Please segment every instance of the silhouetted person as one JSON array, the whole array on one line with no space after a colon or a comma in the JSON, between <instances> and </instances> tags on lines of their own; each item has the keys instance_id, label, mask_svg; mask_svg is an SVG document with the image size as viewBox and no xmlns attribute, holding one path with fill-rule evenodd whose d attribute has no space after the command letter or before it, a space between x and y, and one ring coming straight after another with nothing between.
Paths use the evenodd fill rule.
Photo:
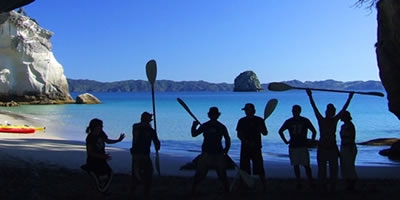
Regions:
<instances>
[{"instance_id":1,"label":"silhouetted person","mask_svg":"<svg viewBox=\"0 0 400 200\"><path fill-rule=\"evenodd\" d=\"M86 140L86 144L87 158L86 165L83 165L82 168L90 173L94 173L98 189L103 192L106 191L110 184L112 179L112 170L108 164L107 161L111 159L110 155L106 153L105 148L105 143L110 144L116 143L121 141L125 138L125 134L121 133L118 139L109 139L107 135L103 130L103 121L99 119L95 118L90 121L89 125L86 130L87 135ZM105 175L108 181L103 184L101 180L97 180Z\"/></svg>"},{"instance_id":2,"label":"silhouetted person","mask_svg":"<svg viewBox=\"0 0 400 200\"><path fill-rule=\"evenodd\" d=\"M340 160L341 172L342 176L346 183L346 188L349 190L354 190L355 184L358 177L355 166L355 161L358 150L355 142L356 134L356 130L354 125L351 120L352 118L350 112L344 111L340 118L343 123L341 126L340 135L341 139L340 154Z\"/></svg>"},{"instance_id":3,"label":"silhouetted person","mask_svg":"<svg viewBox=\"0 0 400 200\"><path fill-rule=\"evenodd\" d=\"M202 133L204 138L202 145L202 151L200 156L197 162L196 170L192 186L192 194L196 193L197 184L201 181L206 177L209 169L216 169L218 177L222 182L225 192L229 192L229 185L226 171L227 165L225 157L229 150L230 149L231 141L228 131L225 125L218 121L220 113L217 107L210 107L208 114L209 120L198 127L199 123L198 121L193 121L191 128L191 133L192 137L196 137ZM225 141L225 147L222 146L222 137Z\"/></svg>"},{"instance_id":4,"label":"silhouetted person","mask_svg":"<svg viewBox=\"0 0 400 200\"><path fill-rule=\"evenodd\" d=\"M313 109L318 122L320 135L317 152L318 172L318 176L321 182L321 185L324 191L326 189L327 181L327 164L329 165L330 177L330 187L331 191L335 191L338 175L338 164L339 150L337 146L336 139L336 134L337 126L340 116L347 108L355 92L350 92L347 100L342 109L336 115L336 109L333 104L329 103L327 106L325 113L325 117L323 117L316 106L310 89L307 89L306 91L309 97L310 102Z\"/></svg>"},{"instance_id":5,"label":"silhouetted person","mask_svg":"<svg viewBox=\"0 0 400 200\"><path fill-rule=\"evenodd\" d=\"M262 146L261 135L267 136L268 132L265 122L261 117L255 115L256 111L254 105L251 103L247 103L244 108L241 109L245 111L246 116L241 118L238 122L236 127L237 135L241 142L240 161L240 168L250 174L251 174L251 164L252 162L253 174L258 174L264 191L266 190L266 185L264 165L263 157L261 152Z\"/></svg>"},{"instance_id":6,"label":"silhouetted person","mask_svg":"<svg viewBox=\"0 0 400 200\"><path fill-rule=\"evenodd\" d=\"M304 166L305 172L311 187L314 185L312 177L312 171L310 165L310 161L309 152L307 146L307 134L309 129L312 133L311 141L314 142L316 137L316 130L309 119L304 117L300 115L301 111L301 107L298 105L294 105L292 108L293 117L286 120L283 124L279 130L279 134L285 144L289 144L289 152L290 162L293 167L297 182L297 188L300 189L301 187L300 169L300 165ZM288 130L290 139L289 142L285 136L283 131Z\"/></svg>"},{"instance_id":7,"label":"silhouetted person","mask_svg":"<svg viewBox=\"0 0 400 200\"><path fill-rule=\"evenodd\" d=\"M137 184L140 182L144 183L144 195L148 197L152 185L153 169L154 171L152 161L150 156L150 152L151 142L153 142L156 151L160 150L160 142L157 135L156 131L152 127L150 123L153 115L147 112L143 112L141 115L141 119L139 123L133 124L132 129L132 137L133 135L131 152L132 158L132 176L132 182L131 189L132 193L136 190Z\"/></svg>"}]
</instances>

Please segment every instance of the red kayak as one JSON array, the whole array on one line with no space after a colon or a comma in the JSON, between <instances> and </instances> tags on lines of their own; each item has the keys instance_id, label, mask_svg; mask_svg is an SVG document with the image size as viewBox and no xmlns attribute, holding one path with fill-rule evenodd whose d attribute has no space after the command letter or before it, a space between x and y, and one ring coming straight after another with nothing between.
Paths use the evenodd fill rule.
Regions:
<instances>
[{"instance_id":1,"label":"red kayak","mask_svg":"<svg viewBox=\"0 0 400 200\"><path fill-rule=\"evenodd\" d=\"M27 134L34 133L36 131L35 128L23 127L6 127L2 126L4 127L0 127L0 132L9 133L14 133Z\"/></svg>"}]
</instances>

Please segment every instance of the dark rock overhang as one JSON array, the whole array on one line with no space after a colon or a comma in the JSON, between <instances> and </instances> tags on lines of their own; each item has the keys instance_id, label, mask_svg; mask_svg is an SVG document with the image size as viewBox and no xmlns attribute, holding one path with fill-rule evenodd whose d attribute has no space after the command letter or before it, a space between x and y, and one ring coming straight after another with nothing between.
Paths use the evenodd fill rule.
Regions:
<instances>
[{"instance_id":1,"label":"dark rock overhang","mask_svg":"<svg viewBox=\"0 0 400 200\"><path fill-rule=\"evenodd\" d=\"M3 0L1 1L0 2L0 13L7 12L9 12L15 9L31 3L35 0Z\"/></svg>"}]
</instances>

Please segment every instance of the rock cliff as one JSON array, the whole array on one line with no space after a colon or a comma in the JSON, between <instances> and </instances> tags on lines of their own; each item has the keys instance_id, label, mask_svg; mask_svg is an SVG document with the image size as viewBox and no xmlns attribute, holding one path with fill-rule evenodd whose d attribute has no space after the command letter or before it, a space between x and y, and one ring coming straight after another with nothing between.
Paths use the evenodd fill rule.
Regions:
<instances>
[{"instance_id":1,"label":"rock cliff","mask_svg":"<svg viewBox=\"0 0 400 200\"><path fill-rule=\"evenodd\" d=\"M68 83L61 65L55 58L52 52L52 46L50 40L53 33L39 26L35 21L22 13L12 11L0 13L0 101L12 101L34 103L61 103L74 102L69 93Z\"/></svg>"},{"instance_id":2,"label":"rock cliff","mask_svg":"<svg viewBox=\"0 0 400 200\"><path fill-rule=\"evenodd\" d=\"M253 91L261 91L262 89L262 87L258 78L256 74L252 71L245 71L235 78L234 83L234 91L238 92Z\"/></svg>"},{"instance_id":3,"label":"rock cliff","mask_svg":"<svg viewBox=\"0 0 400 200\"><path fill-rule=\"evenodd\" d=\"M400 119L400 2L397 0L380 0L377 4L377 14L378 26L377 35L376 52L379 70L379 75L382 83L387 93L388 104L389 110L393 113Z\"/></svg>"}]
</instances>

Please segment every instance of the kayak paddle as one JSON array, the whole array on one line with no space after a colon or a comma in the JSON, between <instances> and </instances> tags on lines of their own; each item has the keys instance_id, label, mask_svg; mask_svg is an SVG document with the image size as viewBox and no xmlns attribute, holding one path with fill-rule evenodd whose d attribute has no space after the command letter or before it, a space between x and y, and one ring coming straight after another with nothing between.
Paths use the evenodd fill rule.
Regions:
<instances>
[{"instance_id":1,"label":"kayak paddle","mask_svg":"<svg viewBox=\"0 0 400 200\"><path fill-rule=\"evenodd\" d=\"M285 83L279 82L272 82L268 84L268 89L272 91L285 91L293 89L303 89L303 90L307 89L319 91L337 92L346 93L354 92L356 94L371 95L375 96L384 97L384 94L380 92L364 92L350 91L342 90L324 89L310 88L298 87L294 87L289 85Z\"/></svg>"},{"instance_id":2,"label":"kayak paddle","mask_svg":"<svg viewBox=\"0 0 400 200\"><path fill-rule=\"evenodd\" d=\"M177 99L178 103L183 107L194 120L200 124L201 124L200 122L196 117L191 111L189 107L187 105L182 99L178 98Z\"/></svg>"},{"instance_id":3,"label":"kayak paddle","mask_svg":"<svg viewBox=\"0 0 400 200\"><path fill-rule=\"evenodd\" d=\"M246 185L251 188L254 187L255 183L254 179L245 171L241 169L240 168L227 154L225 154L232 164L237 168L238 172L238 173ZM187 111L192 118L200 124L201 124L199 120L197 118L191 111L189 107L187 105L182 99L178 98L177 99L177 100L182 107ZM231 190L233 185L233 183L231 186ZM272 111L271 112L272 114Z\"/></svg>"},{"instance_id":4,"label":"kayak paddle","mask_svg":"<svg viewBox=\"0 0 400 200\"><path fill-rule=\"evenodd\" d=\"M146 73L148 80L151 85L152 99L153 117L154 129L156 132L157 134L156 121L155 102L154 93L154 86L156 78L157 72L157 67L156 62L155 60L151 60L146 63ZM160 167L158 150L156 150L155 159L155 166L159 176L160 176Z\"/></svg>"},{"instance_id":5,"label":"kayak paddle","mask_svg":"<svg viewBox=\"0 0 400 200\"><path fill-rule=\"evenodd\" d=\"M267 103L264 110L264 121L270 116L275 109L278 103L278 100L276 99L270 99Z\"/></svg>"}]
</instances>

